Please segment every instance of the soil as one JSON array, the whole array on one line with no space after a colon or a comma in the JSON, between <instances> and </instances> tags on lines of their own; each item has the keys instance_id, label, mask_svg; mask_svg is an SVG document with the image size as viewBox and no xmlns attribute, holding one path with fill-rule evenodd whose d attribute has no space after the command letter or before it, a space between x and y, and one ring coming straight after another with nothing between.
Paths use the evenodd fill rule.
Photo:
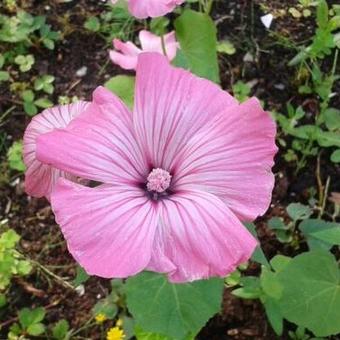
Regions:
<instances>
[{"instance_id":1,"label":"soil","mask_svg":"<svg viewBox=\"0 0 340 340\"><path fill-rule=\"evenodd\" d=\"M264 0L218 1L212 15L218 24L219 38L232 40L238 50L234 55L220 58L222 87L230 92L232 83L239 79L253 84L252 93L262 99L271 110L284 111L287 102L303 106L312 113L316 110L315 99L297 95L295 74L287 70L287 61L294 56L295 52L277 43L277 39L269 34L261 23L259 17L264 14L261 5L265 4L270 12L288 8L296 1ZM54 51L34 50L36 61L35 70L42 74L51 74L56 76L54 101L60 95L89 99L94 88L113 75L121 74L122 70L107 62L109 45L97 35L86 32L82 27L86 16L99 14L104 5L99 1L80 0L66 3L55 1L24 1L31 14L45 14L54 29L64 29L61 18L68 19L67 32L63 42L59 43ZM8 183L0 182L0 220L8 219L8 225L21 235L21 249L27 256L40 262L65 279L74 279L76 266L67 249L47 201L28 197L23 190L23 176L12 175ZM78 328L87 321L92 308L96 301L108 293L109 281L93 277L85 283L85 291L81 294L48 279L40 270L29 277L15 281L10 291L11 307L4 316L0 314L0 323L4 326L0 331L0 339L4 339L9 327L15 321L17 310L25 306L45 306L47 310L47 321L52 323L64 318L71 322L71 327ZM297 250L279 243L266 225L271 216L286 217L285 208L290 202L306 202L309 197L309 189L317 186L315 174L316 164L315 159L297 176L294 172L294 165L283 161L281 150L276 157L275 173L276 181L271 207L265 216L255 222L264 253L270 258L278 253L294 255ZM227 288L224 293L223 305L220 313L210 320L197 337L202 340L247 339L273 339L277 338L268 323L262 305L257 301L236 299ZM297 20L287 15L274 21L275 31L299 43L311 36L314 27L310 19ZM5 147L10 146L13 140L21 139L29 118L18 105L0 128L6 134ZM321 179L324 183L328 175L332 176L330 191L340 191L340 177L328 160L326 153L321 157ZM5 112L13 103L13 97L6 86L0 85L0 112ZM92 330L90 334L83 333L84 338L99 339L98 333ZM87 66L87 74L83 77L77 77L77 70ZM243 59L246 53L253 55L253 61L245 63ZM249 271L256 273L260 268L255 264L251 264ZM340 106L339 99L332 104ZM6 159L3 152L0 161ZM295 329L291 324L286 329ZM289 338L285 333L282 339Z\"/></svg>"}]
</instances>

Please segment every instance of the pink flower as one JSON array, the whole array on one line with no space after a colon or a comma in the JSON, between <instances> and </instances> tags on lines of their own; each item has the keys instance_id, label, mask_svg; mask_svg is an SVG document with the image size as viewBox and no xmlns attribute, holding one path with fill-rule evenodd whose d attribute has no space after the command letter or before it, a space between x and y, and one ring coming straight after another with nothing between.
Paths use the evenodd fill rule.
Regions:
<instances>
[{"instance_id":1,"label":"pink flower","mask_svg":"<svg viewBox=\"0 0 340 340\"><path fill-rule=\"evenodd\" d=\"M115 50L110 50L110 57L113 62L117 64L121 67L129 70L136 69L137 65L138 55L143 52L156 52L164 54L161 37L153 34L145 30L139 31L139 38L141 45L142 49L139 48L131 42L129 41L125 43L117 39L113 39L113 43ZM175 37L175 31L169 33L164 36L164 47L168 58L171 62L175 58L177 50L180 47Z\"/></svg>"},{"instance_id":2,"label":"pink flower","mask_svg":"<svg viewBox=\"0 0 340 340\"><path fill-rule=\"evenodd\" d=\"M185 0L128 0L129 10L132 15L139 19L144 19L148 17L159 17L165 15L170 12L172 12L177 5L181 5ZM114 5L119 0L111 0Z\"/></svg>"},{"instance_id":3,"label":"pink flower","mask_svg":"<svg viewBox=\"0 0 340 340\"><path fill-rule=\"evenodd\" d=\"M73 183L66 179L60 179L52 193L51 202L57 220L67 241L69 250L88 273L109 278L121 278L131 276L145 269L167 274L171 282L183 282L215 276L224 276L230 273L241 263L249 259L256 246L256 241L240 221L249 221L266 212L270 202L274 179L271 169L275 152L275 125L269 114L262 110L258 100L253 98L241 104L210 81L199 78L182 69L172 67L163 55L151 53L144 53L139 56L136 78L135 106L132 113L118 98L102 87L97 88L93 95L93 101L85 112L72 121L66 128L53 131L37 137L37 156L40 161L67 172L102 184L92 188Z\"/></svg>"},{"instance_id":4,"label":"pink flower","mask_svg":"<svg viewBox=\"0 0 340 340\"><path fill-rule=\"evenodd\" d=\"M58 128L65 128L71 120L76 117L79 113L84 111L89 104L80 100L78 103L56 107L44 110L43 112L33 118L26 130L24 136L24 150L23 152L24 162L27 168L25 179L25 189L28 194L35 197L41 197L45 196L48 200L53 187L60 176L71 180L76 180L76 177L65 172L42 163L36 159L36 138L40 135Z\"/></svg>"}]
</instances>

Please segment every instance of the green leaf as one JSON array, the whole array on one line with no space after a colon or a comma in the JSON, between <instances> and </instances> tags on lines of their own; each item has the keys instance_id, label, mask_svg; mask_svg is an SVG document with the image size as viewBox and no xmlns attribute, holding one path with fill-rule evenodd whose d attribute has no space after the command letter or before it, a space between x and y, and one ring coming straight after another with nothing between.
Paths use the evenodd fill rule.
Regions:
<instances>
[{"instance_id":1,"label":"green leaf","mask_svg":"<svg viewBox=\"0 0 340 340\"><path fill-rule=\"evenodd\" d=\"M291 260L291 258L286 256L281 255L277 255L270 260L270 264L275 271L275 272L279 272L282 271Z\"/></svg>"},{"instance_id":2,"label":"green leaf","mask_svg":"<svg viewBox=\"0 0 340 340\"><path fill-rule=\"evenodd\" d=\"M25 260L21 260L17 265L17 271L19 275L25 275L29 274L32 269L32 266L30 262Z\"/></svg>"},{"instance_id":3,"label":"green leaf","mask_svg":"<svg viewBox=\"0 0 340 340\"><path fill-rule=\"evenodd\" d=\"M327 108L323 114L326 126L331 131L335 130L340 129L340 110L333 108Z\"/></svg>"},{"instance_id":4,"label":"green leaf","mask_svg":"<svg viewBox=\"0 0 340 340\"><path fill-rule=\"evenodd\" d=\"M237 268L235 271L228 275L225 279L225 283L230 287L232 287L238 285L240 283L241 273Z\"/></svg>"},{"instance_id":5,"label":"green leaf","mask_svg":"<svg viewBox=\"0 0 340 340\"><path fill-rule=\"evenodd\" d=\"M287 206L287 212L293 221L302 220L308 218L312 213L312 209L308 206L304 205L300 203L292 203Z\"/></svg>"},{"instance_id":6,"label":"green leaf","mask_svg":"<svg viewBox=\"0 0 340 340\"><path fill-rule=\"evenodd\" d=\"M217 46L217 52L229 55L231 55L235 54L236 50L234 46L231 42L226 40L226 41L219 42Z\"/></svg>"},{"instance_id":7,"label":"green leaf","mask_svg":"<svg viewBox=\"0 0 340 340\"><path fill-rule=\"evenodd\" d=\"M266 267L263 266L260 278L261 287L266 295L272 298L278 299L281 297L283 288L277 278L277 274L271 271Z\"/></svg>"},{"instance_id":8,"label":"green leaf","mask_svg":"<svg viewBox=\"0 0 340 340\"><path fill-rule=\"evenodd\" d=\"M180 67L184 69L190 69L190 66L189 61L183 51L179 49L177 52L176 57L172 62L174 66Z\"/></svg>"},{"instance_id":9,"label":"green leaf","mask_svg":"<svg viewBox=\"0 0 340 340\"><path fill-rule=\"evenodd\" d=\"M340 290L339 283L340 274L338 265L335 259L330 253L323 251L311 251L297 256L288 263L278 275L279 280L284 287L280 301L280 308L284 317L289 321L309 329L317 336L327 336L340 333Z\"/></svg>"},{"instance_id":10,"label":"green leaf","mask_svg":"<svg viewBox=\"0 0 340 340\"><path fill-rule=\"evenodd\" d=\"M320 249L320 248L328 250L334 245L340 245L340 223L334 223L328 222L318 219L307 219L302 222L299 226L299 228L305 236L307 240L308 245L310 249Z\"/></svg>"},{"instance_id":11,"label":"green leaf","mask_svg":"<svg viewBox=\"0 0 340 340\"><path fill-rule=\"evenodd\" d=\"M76 269L76 277L73 282L73 284L76 288L77 287L81 284L87 281L90 277L82 267L78 265Z\"/></svg>"},{"instance_id":12,"label":"green leaf","mask_svg":"<svg viewBox=\"0 0 340 340\"><path fill-rule=\"evenodd\" d=\"M182 15L178 18L175 21L176 36L180 44L181 49L187 60L191 71L197 75L213 81L219 84L219 72L217 56L217 52L216 27L210 16L187 9L183 11Z\"/></svg>"},{"instance_id":13,"label":"green leaf","mask_svg":"<svg viewBox=\"0 0 340 340\"><path fill-rule=\"evenodd\" d=\"M20 237L13 229L9 229L1 234L0 240L0 244L1 248L9 249L14 248L18 241L19 241ZM14 145L16 143L15 141Z\"/></svg>"},{"instance_id":14,"label":"green leaf","mask_svg":"<svg viewBox=\"0 0 340 340\"><path fill-rule=\"evenodd\" d=\"M4 294L0 294L0 308L4 307L7 303L6 296Z\"/></svg>"},{"instance_id":15,"label":"green leaf","mask_svg":"<svg viewBox=\"0 0 340 340\"><path fill-rule=\"evenodd\" d=\"M269 266L268 260L263 252L259 242L259 243L251 257L252 260L266 266ZM251 234L255 237L258 242L259 240L257 234L255 227L256 226L252 223L244 223L244 224Z\"/></svg>"},{"instance_id":16,"label":"green leaf","mask_svg":"<svg viewBox=\"0 0 340 340\"><path fill-rule=\"evenodd\" d=\"M317 137L318 142L320 146L326 147L335 146L340 147L340 133L338 132L331 132L319 131Z\"/></svg>"},{"instance_id":17,"label":"green leaf","mask_svg":"<svg viewBox=\"0 0 340 340\"><path fill-rule=\"evenodd\" d=\"M38 100L34 101L34 104L39 107L42 108L48 108L53 106L53 103L47 98L39 98Z\"/></svg>"},{"instance_id":18,"label":"green leaf","mask_svg":"<svg viewBox=\"0 0 340 340\"><path fill-rule=\"evenodd\" d=\"M54 326L52 330L53 337L58 340L64 340L67 335L69 328L69 323L64 319L60 320L54 325Z\"/></svg>"},{"instance_id":19,"label":"green leaf","mask_svg":"<svg viewBox=\"0 0 340 340\"><path fill-rule=\"evenodd\" d=\"M123 75L120 75L113 77L110 79L105 83L105 87L115 94L130 108L132 108L134 103L134 93L135 81L135 77Z\"/></svg>"},{"instance_id":20,"label":"green leaf","mask_svg":"<svg viewBox=\"0 0 340 340\"><path fill-rule=\"evenodd\" d=\"M321 28L323 29L327 27L328 21L328 6L326 1L324 0L319 0L317 10L317 25Z\"/></svg>"},{"instance_id":21,"label":"green leaf","mask_svg":"<svg viewBox=\"0 0 340 340\"><path fill-rule=\"evenodd\" d=\"M246 83L242 82L244 81L238 80L232 87L233 93L236 98L241 102L243 102L250 97L249 96L249 95L251 91L251 87Z\"/></svg>"},{"instance_id":22,"label":"green leaf","mask_svg":"<svg viewBox=\"0 0 340 340\"><path fill-rule=\"evenodd\" d=\"M268 221L268 225L271 229L276 230L287 230L289 227L286 226L283 221L282 218L278 217L273 217Z\"/></svg>"},{"instance_id":23,"label":"green leaf","mask_svg":"<svg viewBox=\"0 0 340 340\"><path fill-rule=\"evenodd\" d=\"M24 172L26 167L23 161L22 154L23 144L22 146L22 141L15 141L9 149L7 153L7 157L8 163L10 168L17 171Z\"/></svg>"},{"instance_id":24,"label":"green leaf","mask_svg":"<svg viewBox=\"0 0 340 340\"><path fill-rule=\"evenodd\" d=\"M23 106L26 113L30 116L35 116L33 115L37 114L38 110L36 106L35 107L34 103L30 102L24 102Z\"/></svg>"},{"instance_id":25,"label":"green leaf","mask_svg":"<svg viewBox=\"0 0 340 340\"><path fill-rule=\"evenodd\" d=\"M340 15L337 15L333 17L329 20L328 26L331 31L336 30L340 28Z\"/></svg>"},{"instance_id":26,"label":"green leaf","mask_svg":"<svg viewBox=\"0 0 340 340\"><path fill-rule=\"evenodd\" d=\"M100 29L100 22L98 18L92 16L87 19L84 24L84 27L90 31L94 32L98 32Z\"/></svg>"},{"instance_id":27,"label":"green leaf","mask_svg":"<svg viewBox=\"0 0 340 340\"><path fill-rule=\"evenodd\" d=\"M0 52L0 70L2 68L5 62L5 58Z\"/></svg>"},{"instance_id":28,"label":"green leaf","mask_svg":"<svg viewBox=\"0 0 340 340\"><path fill-rule=\"evenodd\" d=\"M215 313L219 312L222 297L223 285L223 280L215 278L208 280L197 281L185 284L172 284L168 282L166 277L162 275L149 272L144 272L136 276L128 279L126 285L127 304L129 310L134 317L137 324L141 326L145 331L159 333L167 336L181 339L189 335L195 335Z\"/></svg>"},{"instance_id":29,"label":"green leaf","mask_svg":"<svg viewBox=\"0 0 340 340\"><path fill-rule=\"evenodd\" d=\"M26 102L33 102L35 95L34 97L34 92L31 90L26 90L21 93L21 95L22 99Z\"/></svg>"},{"instance_id":30,"label":"green leaf","mask_svg":"<svg viewBox=\"0 0 340 340\"><path fill-rule=\"evenodd\" d=\"M9 72L5 71L0 71L0 82L4 81L8 81L10 78Z\"/></svg>"},{"instance_id":31,"label":"green leaf","mask_svg":"<svg viewBox=\"0 0 340 340\"><path fill-rule=\"evenodd\" d=\"M44 46L48 49L53 50L55 46L55 44L53 40L46 38L44 38L43 41Z\"/></svg>"},{"instance_id":32,"label":"green leaf","mask_svg":"<svg viewBox=\"0 0 340 340\"><path fill-rule=\"evenodd\" d=\"M40 307L35 309L29 310L31 309L25 308L21 309L18 314L20 323L22 327L26 329L31 325L38 323L43 320L45 316L45 312L44 308Z\"/></svg>"},{"instance_id":33,"label":"green leaf","mask_svg":"<svg viewBox=\"0 0 340 340\"><path fill-rule=\"evenodd\" d=\"M240 281L241 281L242 288L238 288L232 291L232 294L238 297L246 299L257 299L262 297L263 296L263 292L261 287L260 280L258 277L250 276L246 276L248 277L242 277Z\"/></svg>"},{"instance_id":34,"label":"green leaf","mask_svg":"<svg viewBox=\"0 0 340 340\"><path fill-rule=\"evenodd\" d=\"M29 326L28 326L27 330L28 334L29 334L33 336L37 336L43 334L45 330L45 326L41 323L35 323L37 324L33 324Z\"/></svg>"},{"instance_id":35,"label":"green leaf","mask_svg":"<svg viewBox=\"0 0 340 340\"><path fill-rule=\"evenodd\" d=\"M97 304L93 307L93 311L94 315L103 314L109 319L112 319L117 315L118 309L111 296L110 294L109 296L103 299L96 303Z\"/></svg>"},{"instance_id":36,"label":"green leaf","mask_svg":"<svg viewBox=\"0 0 340 340\"><path fill-rule=\"evenodd\" d=\"M340 163L340 149L333 151L333 153L332 153L330 158L333 163Z\"/></svg>"},{"instance_id":37,"label":"green leaf","mask_svg":"<svg viewBox=\"0 0 340 340\"><path fill-rule=\"evenodd\" d=\"M281 336L283 331L283 319L278 302L274 299L267 296L263 302L263 303L267 317L273 329L278 336Z\"/></svg>"},{"instance_id":38,"label":"green leaf","mask_svg":"<svg viewBox=\"0 0 340 340\"><path fill-rule=\"evenodd\" d=\"M135 331L135 335L137 339L138 340L169 340L169 337L162 335L150 332L145 332L142 328L137 325L136 324Z\"/></svg>"},{"instance_id":39,"label":"green leaf","mask_svg":"<svg viewBox=\"0 0 340 340\"><path fill-rule=\"evenodd\" d=\"M160 36L165 34L167 30L167 26L169 25L170 21L167 17L158 17L156 18L152 18L152 20L150 22L150 28L151 32L155 33L156 35Z\"/></svg>"},{"instance_id":40,"label":"green leaf","mask_svg":"<svg viewBox=\"0 0 340 340\"><path fill-rule=\"evenodd\" d=\"M232 294L237 297L245 299L257 299L261 297L262 295L262 293L260 289L255 289L245 288L241 287L243 288L238 288L232 291Z\"/></svg>"}]
</instances>

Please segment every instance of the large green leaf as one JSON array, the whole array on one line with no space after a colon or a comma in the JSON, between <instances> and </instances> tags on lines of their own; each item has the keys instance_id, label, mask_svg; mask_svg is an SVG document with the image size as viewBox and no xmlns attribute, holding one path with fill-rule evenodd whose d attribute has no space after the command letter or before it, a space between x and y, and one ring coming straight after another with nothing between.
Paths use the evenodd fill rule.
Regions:
<instances>
[{"instance_id":1,"label":"large green leaf","mask_svg":"<svg viewBox=\"0 0 340 340\"><path fill-rule=\"evenodd\" d=\"M196 281L191 283L181 284L173 284L169 283L166 277L159 274L149 272L145 272L128 279L126 285L127 304L129 310L135 318L137 324L146 332L153 332L177 339L181 340L191 335L195 335L215 313L217 313L220 309L223 287L223 280L215 278L208 280Z\"/></svg>"},{"instance_id":2,"label":"large green leaf","mask_svg":"<svg viewBox=\"0 0 340 340\"><path fill-rule=\"evenodd\" d=\"M129 108L133 108L134 99L134 95L135 77L123 75L119 75L111 78L105 83L105 87L107 88L121 99Z\"/></svg>"},{"instance_id":3,"label":"large green leaf","mask_svg":"<svg viewBox=\"0 0 340 340\"><path fill-rule=\"evenodd\" d=\"M181 58L185 56L187 65L191 71L197 75L213 81L217 83L219 82L219 72L217 56L217 49L216 28L213 21L208 15L190 10L185 10L180 17L176 19L175 24L177 38L180 43L182 54L180 54Z\"/></svg>"},{"instance_id":4,"label":"large green leaf","mask_svg":"<svg viewBox=\"0 0 340 340\"><path fill-rule=\"evenodd\" d=\"M267 259L261 247L254 224L252 223L244 223L244 224L251 234L257 239L258 243L257 247L256 247L254 252L252 255L251 260L257 262L266 266L269 266L269 264Z\"/></svg>"},{"instance_id":5,"label":"large green leaf","mask_svg":"<svg viewBox=\"0 0 340 340\"><path fill-rule=\"evenodd\" d=\"M331 254L325 251L312 251L297 256L287 263L287 265L278 273L278 277L283 286L283 291L279 302L282 314L288 320L311 330L317 336L327 336L340 333L340 274L337 262Z\"/></svg>"},{"instance_id":6,"label":"large green leaf","mask_svg":"<svg viewBox=\"0 0 340 340\"><path fill-rule=\"evenodd\" d=\"M299 226L299 228L305 236L307 240L308 245L310 249L317 249L321 248L329 250L333 245L340 245L340 224L336 223L327 222L319 219L307 219L302 222Z\"/></svg>"}]
</instances>

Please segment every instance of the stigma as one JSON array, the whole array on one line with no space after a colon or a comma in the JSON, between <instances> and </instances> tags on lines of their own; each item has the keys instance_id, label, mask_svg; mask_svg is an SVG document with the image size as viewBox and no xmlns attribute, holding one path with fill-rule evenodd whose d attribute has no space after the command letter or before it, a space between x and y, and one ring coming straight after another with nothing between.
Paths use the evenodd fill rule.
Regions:
<instances>
[{"instance_id":1,"label":"stigma","mask_svg":"<svg viewBox=\"0 0 340 340\"><path fill-rule=\"evenodd\" d=\"M171 176L169 172L160 168L154 168L149 174L147 178L147 182L146 186L148 191L150 192L159 193L163 193L169 188L171 181L172 176Z\"/></svg>"}]
</instances>

